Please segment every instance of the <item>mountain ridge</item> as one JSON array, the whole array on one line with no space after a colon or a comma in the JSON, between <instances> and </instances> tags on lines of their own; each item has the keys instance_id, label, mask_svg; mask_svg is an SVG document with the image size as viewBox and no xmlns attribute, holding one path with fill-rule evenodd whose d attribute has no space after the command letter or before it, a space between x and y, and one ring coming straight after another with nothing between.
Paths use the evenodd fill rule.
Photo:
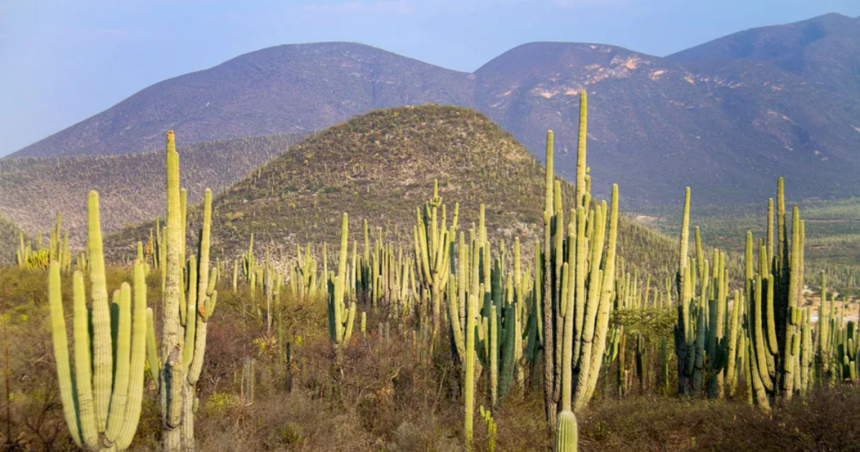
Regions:
<instances>
[{"instance_id":1,"label":"mountain ridge","mask_svg":"<svg viewBox=\"0 0 860 452\"><path fill-rule=\"evenodd\" d=\"M851 176L860 170L860 158L853 150L860 147L860 36L851 25L860 19L830 14L798 23L745 30L662 58L604 44L549 42L526 43L504 52L470 73L446 69L369 46L352 43L318 43L276 46L241 55L211 68L160 82L126 99L110 109L12 155L148 151L158 149L163 131L173 128L186 144L206 139L265 135L278 132L319 130L373 109L428 103L456 105L479 110L509 131L541 160L546 129L556 131L559 173L569 178L576 164L567 150L576 149L579 93L586 88L593 106L588 140L596 193L607 194L611 181L626 181L630 197L647 206L675 202L689 185L708 202L736 202L769 195L771 181L782 175L793 181L794 198L860 196L860 182ZM781 41L795 46L781 53L768 50ZM828 69L811 75L796 71L815 66ZM657 174L673 174L670 180Z\"/></svg>"}]
</instances>

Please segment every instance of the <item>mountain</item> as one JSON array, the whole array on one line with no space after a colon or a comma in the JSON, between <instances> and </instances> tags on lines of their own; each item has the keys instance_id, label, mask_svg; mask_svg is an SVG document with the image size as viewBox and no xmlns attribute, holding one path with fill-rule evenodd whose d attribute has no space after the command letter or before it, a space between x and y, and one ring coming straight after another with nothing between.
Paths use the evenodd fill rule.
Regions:
<instances>
[{"instance_id":1,"label":"mountain","mask_svg":"<svg viewBox=\"0 0 860 452\"><path fill-rule=\"evenodd\" d=\"M0 216L7 217L33 235L40 231L45 232L54 226L57 211L62 214L63 227L68 228L72 244L81 244L86 236L86 222L87 194L91 189L100 193L102 229L107 234L128 225L150 220L164 213L165 205L163 194L165 183L164 152L108 156L91 155L66 158L34 158L0 159ZM206 187L219 191L244 177L250 172L300 141L304 135L292 134L199 143L180 148L185 187L188 191L189 203L201 202Z\"/></svg>"},{"instance_id":2,"label":"mountain","mask_svg":"<svg viewBox=\"0 0 860 452\"><path fill-rule=\"evenodd\" d=\"M252 232L257 254L261 256L269 249L274 259L283 262L295 256L295 245L326 242L332 245L339 241L342 213L349 213L351 238L362 241L362 220L367 220L373 231L381 227L388 238L408 247L412 247L412 228L416 220L416 210L432 197L434 181L438 181L439 195L447 206L449 222L455 202L459 204L459 230L465 233L477 223L480 204L485 204L488 233L495 238L504 238L509 247L518 236L525 249L532 249L535 241L543 239L542 222L545 176L543 167L519 142L484 115L468 109L428 105L417 107L401 107L370 112L315 134L214 198L212 220L213 252L229 260L246 250ZM632 265L648 265L655 275L667 275L677 252L675 242L623 217L619 227L619 252ZM109 237L107 246L114 254L129 253L137 240L146 240L154 223L149 223L125 229ZM198 206L189 210L190 231L196 230L202 216ZM573 200L573 187L566 181L563 186L565 200Z\"/></svg>"},{"instance_id":3,"label":"mountain","mask_svg":"<svg viewBox=\"0 0 860 452\"><path fill-rule=\"evenodd\" d=\"M107 110L17 152L13 156L63 156L87 154L119 154L149 152L162 149L164 132L171 129L188 144L205 141L320 130L369 110L407 104L428 102L461 105L469 102L469 75L452 71L367 46L348 43L324 43L278 46L242 55L213 68L180 76L152 85Z\"/></svg>"},{"instance_id":4,"label":"mountain","mask_svg":"<svg viewBox=\"0 0 860 452\"><path fill-rule=\"evenodd\" d=\"M606 195L611 182L619 182L628 199L641 206L677 203L686 186L692 186L696 201L707 203L732 203L769 196L777 176L787 177L790 198L840 198L860 195L860 179L854 177L860 168L860 81L860 19L831 14L797 23L744 31L662 58L608 45L542 42L522 45L500 55L471 74L451 71L360 44L332 43L279 46L243 55L213 68L171 79L147 88L106 111L17 152L14 156L143 152L159 148L163 132L172 128L187 142L283 132L319 130L374 108L431 103L456 105L478 109L511 133L541 160L546 129L555 130L559 174L573 175L578 125L579 92L588 90L590 122L588 144L595 193Z\"/></svg>"},{"instance_id":5,"label":"mountain","mask_svg":"<svg viewBox=\"0 0 860 452\"><path fill-rule=\"evenodd\" d=\"M792 24L754 29L732 35L668 56L689 69L697 82L719 101L727 116L736 119L737 134L744 136L760 136L762 145L755 152L760 160L790 176L795 176L791 182L805 185L797 191L811 197L817 192L823 197L846 197L855 195L860 145L860 18L849 18L835 13ZM814 178L822 182L814 191L808 186Z\"/></svg>"}]
</instances>

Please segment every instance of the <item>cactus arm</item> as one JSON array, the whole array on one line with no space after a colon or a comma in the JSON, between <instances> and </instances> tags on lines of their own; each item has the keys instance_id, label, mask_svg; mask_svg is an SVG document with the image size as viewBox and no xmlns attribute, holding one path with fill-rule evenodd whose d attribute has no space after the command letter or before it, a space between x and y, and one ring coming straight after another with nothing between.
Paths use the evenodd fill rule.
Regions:
<instances>
[{"instance_id":1,"label":"cactus arm","mask_svg":"<svg viewBox=\"0 0 860 452\"><path fill-rule=\"evenodd\" d=\"M585 318L583 332L581 354L577 387L575 391L574 404L575 409L583 407L587 402L587 387L591 372L599 370L599 355L597 362L592 365L594 343L595 343L598 310L601 296L600 291L600 283L601 271L600 267L604 242L607 207L605 201L595 209L594 221L595 221L594 237L590 244L591 260L589 264L590 268L588 296L586 302ZM597 337L597 341L605 339Z\"/></svg>"},{"instance_id":2,"label":"cactus arm","mask_svg":"<svg viewBox=\"0 0 860 452\"><path fill-rule=\"evenodd\" d=\"M181 442L181 433L178 428L181 416L182 386L181 350L182 344L180 317L182 293L182 254L184 241L180 195L179 156L175 148L175 139L173 131L169 131L167 135L166 156L166 182L167 211L165 232L166 238L164 297L162 313L162 327L161 355L164 360L164 370L160 375L161 409L164 420L162 436L163 448L169 451L179 450Z\"/></svg>"},{"instance_id":3,"label":"cactus arm","mask_svg":"<svg viewBox=\"0 0 860 452\"><path fill-rule=\"evenodd\" d=\"M107 428L105 434L107 441L116 442L125 419L129 380L131 339L132 330L131 321L131 286L127 283L123 283L120 290L119 305L119 316L116 353L116 368L114 374L114 382Z\"/></svg>"},{"instance_id":4,"label":"cactus arm","mask_svg":"<svg viewBox=\"0 0 860 452\"><path fill-rule=\"evenodd\" d=\"M92 307L93 347L94 393L97 428L99 432L103 432L106 427L111 394L113 369L109 301L106 287L105 270L99 212L99 196L97 192L91 191L88 198L88 251L91 265L90 272Z\"/></svg>"},{"instance_id":5,"label":"cactus arm","mask_svg":"<svg viewBox=\"0 0 860 452\"><path fill-rule=\"evenodd\" d=\"M476 327L475 322L477 314L478 296L476 293L470 293L467 309L466 322L466 341L465 364L465 407L464 432L466 447L466 451L471 451L471 446L473 435L474 397L475 381L475 333Z\"/></svg>"},{"instance_id":6,"label":"cactus arm","mask_svg":"<svg viewBox=\"0 0 860 452\"><path fill-rule=\"evenodd\" d=\"M149 368L151 377L157 388L160 383L160 370L161 364L158 355L156 345L154 325L153 316L153 312L151 308L146 308L146 341L147 353L146 358Z\"/></svg>"},{"instance_id":7,"label":"cactus arm","mask_svg":"<svg viewBox=\"0 0 860 452\"><path fill-rule=\"evenodd\" d=\"M357 310L356 303L352 301L348 310L343 341L343 344L346 345L349 343L353 330L354 322Z\"/></svg>"},{"instance_id":8,"label":"cactus arm","mask_svg":"<svg viewBox=\"0 0 860 452\"><path fill-rule=\"evenodd\" d=\"M92 367L90 325L90 313L86 305L86 292L83 274L81 271L76 271L73 276L74 323L75 359L75 366L78 414L81 427L82 441L89 447L95 447L98 443L98 433L95 418L95 411L92 388Z\"/></svg>"},{"instance_id":9,"label":"cactus arm","mask_svg":"<svg viewBox=\"0 0 860 452\"><path fill-rule=\"evenodd\" d=\"M73 381L69 356L64 314L63 316L62 298L60 284L60 266L55 260L49 267L49 302L51 318L51 327L55 359L57 367L58 380L64 416L72 438L78 447L83 447L81 432L78 420L78 413L76 409Z\"/></svg>"},{"instance_id":10,"label":"cactus arm","mask_svg":"<svg viewBox=\"0 0 860 452\"><path fill-rule=\"evenodd\" d=\"M587 122L587 91L583 89L580 95L580 105L579 124L576 171L575 198L575 205L587 207L584 200L586 191L586 160Z\"/></svg>"},{"instance_id":11,"label":"cactus arm","mask_svg":"<svg viewBox=\"0 0 860 452\"><path fill-rule=\"evenodd\" d=\"M196 257L192 255L188 262L188 279L187 310L187 316L184 330L185 334L184 341L182 348L182 365L184 370L189 369L193 357L197 318L197 265Z\"/></svg>"},{"instance_id":12,"label":"cactus arm","mask_svg":"<svg viewBox=\"0 0 860 452\"><path fill-rule=\"evenodd\" d=\"M134 264L134 297L130 373L128 388L128 395L123 425L116 442L118 450L126 450L132 441L137 429L141 411L144 385L144 366L146 351L147 327L147 312L146 299L145 266L143 261L138 260Z\"/></svg>"},{"instance_id":13,"label":"cactus arm","mask_svg":"<svg viewBox=\"0 0 860 452\"><path fill-rule=\"evenodd\" d=\"M593 368L586 383L586 397L579 402L584 406L591 398L597 385L602 356L605 350L606 340L610 317L610 311L612 307L612 297L614 292L616 269L616 253L618 222L619 196L617 184L613 184L610 210L609 227L609 234L604 265L600 279L601 284L597 287L601 287L600 302L596 319L594 347L591 360Z\"/></svg>"}]
</instances>

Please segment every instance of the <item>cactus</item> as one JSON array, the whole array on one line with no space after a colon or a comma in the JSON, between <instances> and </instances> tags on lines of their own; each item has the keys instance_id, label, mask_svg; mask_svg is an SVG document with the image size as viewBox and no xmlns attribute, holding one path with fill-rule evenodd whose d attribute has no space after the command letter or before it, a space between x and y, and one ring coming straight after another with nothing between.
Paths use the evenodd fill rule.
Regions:
<instances>
[{"instance_id":1,"label":"cactus","mask_svg":"<svg viewBox=\"0 0 860 452\"><path fill-rule=\"evenodd\" d=\"M593 207L585 174L586 96L584 90L581 99L580 124L580 146L578 150L577 193L569 224L564 223L560 183L555 181L552 172L553 148L551 131L547 136L547 158L546 201L544 215L544 250L541 264L544 281L543 302L544 395L547 420L554 426L560 401L562 411L576 411L582 409L593 395L603 360L612 298L615 287L615 259L618 213L618 190L615 184L612 189L611 208L604 202ZM606 238L607 221L609 225L609 232Z\"/></svg>"},{"instance_id":2,"label":"cactus","mask_svg":"<svg viewBox=\"0 0 860 452\"><path fill-rule=\"evenodd\" d=\"M471 293L469 297L466 316L465 341L465 353L464 357L465 365L464 391L465 405L464 431L466 450L471 451L472 449L474 405L475 379L475 362L477 358L475 353L476 339L476 332L477 326L475 322L478 312L478 297L477 293Z\"/></svg>"},{"instance_id":3,"label":"cactus","mask_svg":"<svg viewBox=\"0 0 860 452\"><path fill-rule=\"evenodd\" d=\"M143 392L146 329L146 291L143 262L135 260L133 281L134 285L132 306L132 287L124 282L115 298L118 314L116 330L112 332L105 279L99 211L98 195L95 191L89 193L88 210L88 247L93 264L89 274L93 303L91 329L90 315L87 309L83 273L76 270L73 279L75 364L75 373L73 377L71 370L61 292L61 264L55 260L50 264L48 286L52 336L64 415L72 437L77 445L92 450L124 450L129 447L136 431L140 415ZM116 362L112 362L114 349ZM117 340L113 345L112 334Z\"/></svg>"},{"instance_id":4,"label":"cactus","mask_svg":"<svg viewBox=\"0 0 860 452\"><path fill-rule=\"evenodd\" d=\"M252 405L254 401L256 381L255 362L252 358L246 356L244 360L244 364L242 369L242 373L240 393L241 400L248 405Z\"/></svg>"},{"instance_id":5,"label":"cactus","mask_svg":"<svg viewBox=\"0 0 860 452\"><path fill-rule=\"evenodd\" d=\"M430 201L425 204L423 212L419 209L417 213L417 223L413 230L416 261L418 265L418 280L423 291L427 293L432 304L433 322L433 344L439 335L442 317L441 309L450 273L450 249L456 235L459 205L455 204L451 225L447 226L446 213L446 206L442 204L442 199L438 194L438 181L434 181L433 195ZM441 205L442 211L440 221L438 209Z\"/></svg>"},{"instance_id":6,"label":"cactus","mask_svg":"<svg viewBox=\"0 0 860 452\"><path fill-rule=\"evenodd\" d=\"M556 430L556 437L554 452L576 452L578 447L578 428L576 418L573 412L567 411L562 411L558 416L558 424Z\"/></svg>"},{"instance_id":7,"label":"cactus","mask_svg":"<svg viewBox=\"0 0 860 452\"><path fill-rule=\"evenodd\" d=\"M155 342L154 334L147 339L148 346L147 359L153 379L158 381L162 418L162 446L166 451L193 450L197 447L194 437L194 404L197 399L196 388L202 369L205 354L207 323L215 308L218 294L215 288L218 277L218 266L211 267L209 258L212 205L211 189L204 192L202 228L199 235L198 256L191 256L186 261L184 254L185 209L184 196L179 188L179 156L175 148L174 134L171 130L167 133L166 160L167 184L167 218L164 230L164 258L163 266L164 302L160 357Z\"/></svg>"},{"instance_id":8,"label":"cactus","mask_svg":"<svg viewBox=\"0 0 860 452\"><path fill-rule=\"evenodd\" d=\"M487 431L487 450L490 452L494 452L495 451L497 427L490 410L485 410L483 406L479 406L479 411L481 416L484 420L486 425Z\"/></svg>"},{"instance_id":9,"label":"cactus","mask_svg":"<svg viewBox=\"0 0 860 452\"><path fill-rule=\"evenodd\" d=\"M347 275L346 269L348 246L348 215L344 212L342 224L341 246L338 258L338 274L329 280L328 314L330 339L338 355L342 352L343 348L347 346L351 337L357 308L353 300L347 309L345 301L344 288Z\"/></svg>"}]
</instances>

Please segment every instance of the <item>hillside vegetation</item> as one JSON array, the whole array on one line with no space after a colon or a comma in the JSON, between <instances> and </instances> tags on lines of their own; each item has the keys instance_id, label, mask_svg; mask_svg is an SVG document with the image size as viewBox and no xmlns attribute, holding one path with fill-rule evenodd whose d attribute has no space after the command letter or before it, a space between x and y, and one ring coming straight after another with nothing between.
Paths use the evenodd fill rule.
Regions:
<instances>
[{"instance_id":1,"label":"hillside vegetation","mask_svg":"<svg viewBox=\"0 0 860 452\"><path fill-rule=\"evenodd\" d=\"M15 259L15 252L19 245L21 230L18 226L1 215L0 216L0 267L13 263Z\"/></svg>"},{"instance_id":2,"label":"hillside vegetation","mask_svg":"<svg viewBox=\"0 0 860 452\"><path fill-rule=\"evenodd\" d=\"M568 179L573 175L578 124L579 93L586 89L591 96L594 121L588 135L595 194L608 197L610 183L623 180L625 198L642 205L666 205L678 201L687 185L694 189L700 203L734 203L770 197L772 181L781 175L792 181L789 198L860 196L860 158L855 151L860 145L860 71L860 19L831 14L796 23L739 32L664 58L603 44L545 42L527 43L503 53L471 73L452 71L364 45L348 43L325 43L277 46L242 55L210 69L191 73L152 85L107 110L17 152L18 157L150 152L161 148L165 130L174 129L185 143L263 135L321 130L373 109L426 103L450 104L477 109L507 130L542 160L545 130L555 130L558 174Z\"/></svg>"},{"instance_id":3,"label":"hillside vegetation","mask_svg":"<svg viewBox=\"0 0 860 452\"><path fill-rule=\"evenodd\" d=\"M542 204L545 174L542 165L508 133L478 112L458 107L427 105L418 107L402 107L370 112L314 135L217 196L213 203L213 250L230 259L246 250L252 231L258 254L268 246L277 260L284 262L295 257L295 245L338 243L342 213L350 214L352 239L362 241L362 220L368 220L374 238L381 227L388 240L393 240L411 248L416 209L432 196L434 181L439 181L439 195L450 208L459 202L459 224L464 232L477 223L480 205L485 203L488 232L492 237L504 238L509 247L517 236L526 249L531 249L536 240L542 240ZM668 276L677 248L673 241L622 217L619 251L632 265L646 265L656 275ZM121 231L109 240L115 252L130 252L136 240L146 240L154 223L149 223ZM189 221L199 225L198 209L189 212ZM572 185L562 181L563 191L572 199Z\"/></svg>"},{"instance_id":4,"label":"hillside vegetation","mask_svg":"<svg viewBox=\"0 0 860 452\"><path fill-rule=\"evenodd\" d=\"M806 284L812 288L820 286L820 270L826 271L829 284L841 294L852 296L860 295L860 198L851 198L842 200L810 200L797 203L806 223L805 258L807 269L805 273ZM728 250L740 255L744 249L743 236L748 230L757 236L764 235L766 222L762 219L767 206L766 201L756 205L750 204L699 206L694 204L692 223L700 226L702 238L706 244ZM680 228L682 210L675 208L641 209L641 215L633 216L639 221L663 233L672 234Z\"/></svg>"},{"instance_id":5,"label":"hillside vegetation","mask_svg":"<svg viewBox=\"0 0 860 452\"><path fill-rule=\"evenodd\" d=\"M26 158L0 159L0 214L7 217L32 235L49 230L54 225L57 212L62 214L64 228L69 228L72 244L81 244L86 232L86 206L88 190L97 190L100 194L102 205L102 227L106 233L162 215L165 209L165 200L162 194L165 186L164 152L115 156L80 156L65 158ZM275 135L271 136L194 144L182 148L184 185L187 189L190 204L201 202L205 188L220 190L243 178L250 172L299 141L301 135Z\"/></svg>"}]
</instances>

